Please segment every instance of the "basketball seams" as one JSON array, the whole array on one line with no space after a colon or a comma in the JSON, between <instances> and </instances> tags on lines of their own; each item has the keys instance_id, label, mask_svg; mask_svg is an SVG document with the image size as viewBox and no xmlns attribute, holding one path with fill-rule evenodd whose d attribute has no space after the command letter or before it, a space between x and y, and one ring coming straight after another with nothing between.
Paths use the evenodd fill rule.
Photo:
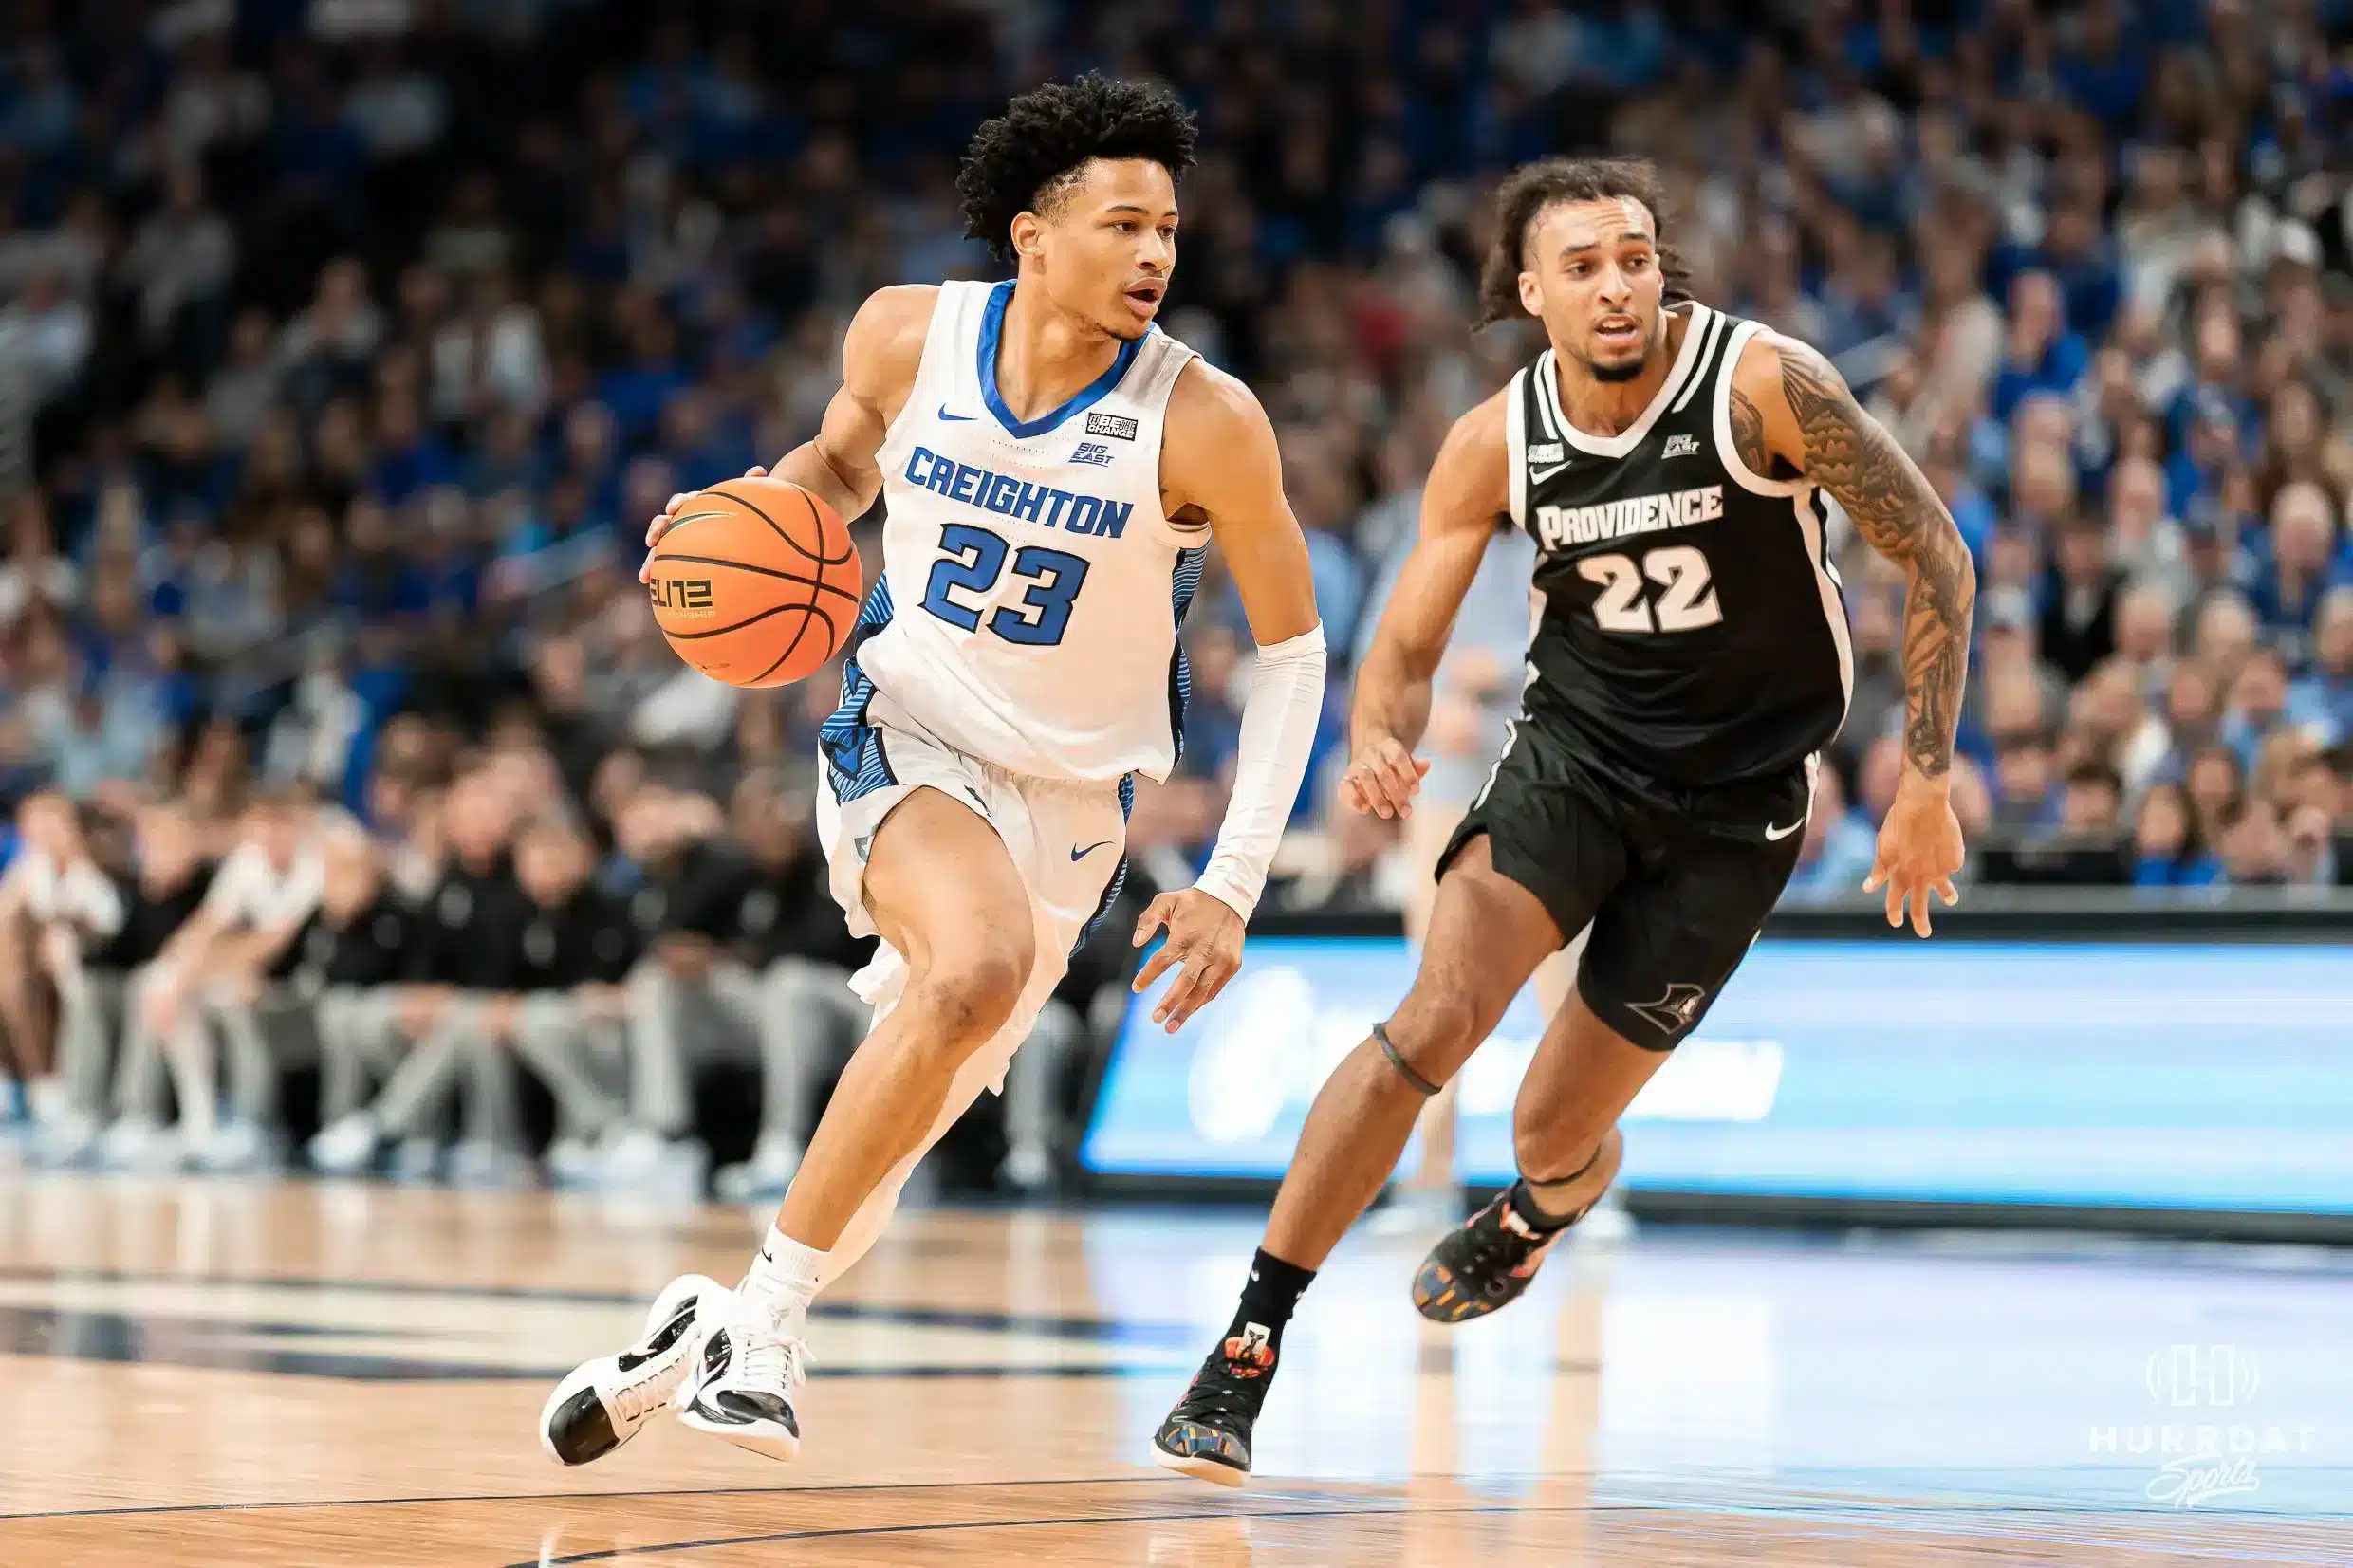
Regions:
<instances>
[{"instance_id":1,"label":"basketball seams","mask_svg":"<svg viewBox=\"0 0 2353 1568\"><path fill-rule=\"evenodd\" d=\"M722 484L700 493L723 496L734 501L758 517L784 542L799 553L821 565L846 563L855 557L855 545L848 545L845 533L845 553L840 557L825 556L812 550L784 528L767 511L751 499L727 488ZM797 486L790 486L809 507L811 523L821 543L824 536L823 518L816 508L813 497Z\"/></svg>"},{"instance_id":2,"label":"basketball seams","mask_svg":"<svg viewBox=\"0 0 2353 1568\"><path fill-rule=\"evenodd\" d=\"M781 613L799 610L808 616L824 618L830 626L833 618L811 602L777 604L730 625L699 631L664 631L665 637L673 641L696 641L723 636L758 623Z\"/></svg>"},{"instance_id":3,"label":"basketball seams","mask_svg":"<svg viewBox=\"0 0 2353 1568\"><path fill-rule=\"evenodd\" d=\"M772 603L726 625L697 630L662 630L687 662L706 675L741 688L766 687L810 645L811 620L823 621L825 635L818 639L827 659L839 653L843 640L843 620L832 607L820 607L826 593L849 600L854 614L862 599L862 581L855 591L834 581L835 569L845 568L853 581L861 578L858 550L838 520L828 524L829 511L801 486L788 487L801 492L813 542L794 536L762 503L725 483L699 492L699 500L732 502L732 506L695 512L687 521L733 515L756 520L811 568L805 572L732 558L732 554L673 554L657 548L656 560L667 565L701 567L719 578L732 571L804 587L808 591L803 600ZM802 619L777 654L753 674L741 673L750 661L722 656L708 664L690 653L690 645L732 637L754 645L741 650L754 657L772 634L759 631L737 636L790 610L802 611ZM762 554L756 536L729 535L723 530L702 548ZM843 533L845 548L839 556L825 553L829 531ZM739 595L754 588L746 582L732 590Z\"/></svg>"},{"instance_id":4,"label":"basketball seams","mask_svg":"<svg viewBox=\"0 0 2353 1568\"><path fill-rule=\"evenodd\" d=\"M773 672L790 658L805 637L812 620L822 618L825 619L831 642L838 647L839 639L830 618L816 610L813 604L808 607L799 630L777 657L746 684L752 687L761 686Z\"/></svg>"},{"instance_id":5,"label":"basketball seams","mask_svg":"<svg viewBox=\"0 0 2353 1568\"><path fill-rule=\"evenodd\" d=\"M800 627L781 654L749 684L757 686L772 672L790 658L805 638L811 623L822 613L816 610L814 596L812 596ZM828 657L831 649L840 646L840 636L829 616L824 616L828 633ZM822 563L818 569L822 577L824 567Z\"/></svg>"},{"instance_id":6,"label":"basketball seams","mask_svg":"<svg viewBox=\"0 0 2353 1568\"><path fill-rule=\"evenodd\" d=\"M701 564L726 568L803 584L856 601L859 595L824 581L822 564L819 576L812 577L722 557L679 554L664 552L657 556L658 562Z\"/></svg>"}]
</instances>

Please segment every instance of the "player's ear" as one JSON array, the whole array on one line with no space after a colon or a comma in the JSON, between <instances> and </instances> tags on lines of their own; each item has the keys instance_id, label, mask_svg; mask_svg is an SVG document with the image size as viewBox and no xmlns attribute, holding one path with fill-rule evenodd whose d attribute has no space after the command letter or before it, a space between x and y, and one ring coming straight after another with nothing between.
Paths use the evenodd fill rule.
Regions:
<instances>
[{"instance_id":1,"label":"player's ear","mask_svg":"<svg viewBox=\"0 0 2353 1568\"><path fill-rule=\"evenodd\" d=\"M1024 260L1042 259L1045 223L1036 213L1025 211L1015 216L1010 225L1010 236L1017 258Z\"/></svg>"},{"instance_id":2,"label":"player's ear","mask_svg":"<svg viewBox=\"0 0 2353 1568\"><path fill-rule=\"evenodd\" d=\"M1524 270L1518 276L1518 289L1521 302L1528 314L1532 317L1542 317L1542 289L1540 281L1535 273Z\"/></svg>"}]
</instances>

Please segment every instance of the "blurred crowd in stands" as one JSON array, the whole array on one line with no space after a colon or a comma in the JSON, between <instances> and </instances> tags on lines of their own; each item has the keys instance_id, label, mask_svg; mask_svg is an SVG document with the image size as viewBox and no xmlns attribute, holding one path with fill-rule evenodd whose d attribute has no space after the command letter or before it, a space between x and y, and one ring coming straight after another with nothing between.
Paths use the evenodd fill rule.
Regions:
<instances>
[{"instance_id":1,"label":"blurred crowd in stands","mask_svg":"<svg viewBox=\"0 0 2353 1568\"><path fill-rule=\"evenodd\" d=\"M2353 884L2353 7L2344 0L915 0L880 9L809 0L14 0L0 20L0 794L20 804L8 874L5 1024L20 1098L41 1099L51 1158L248 1163L281 1148L285 1068L318 1064L315 1160L511 1178L528 1123L569 1180L698 1168L696 1074L714 1061L762 1071L766 1098L736 1187L774 1186L857 1020L829 977L857 960L806 858L814 730L833 685L746 694L701 680L666 652L633 577L643 521L667 498L769 460L808 435L832 389L846 315L878 285L987 272L951 189L960 145L1011 89L1089 66L1172 80L1203 116L1167 328L1250 381L1275 418L1334 648L1362 650L1414 529L1419 480L1447 425L1533 351L1527 328L1470 332L1491 180L1514 160L1606 145L1660 161L1699 295L1818 344L1922 463L1977 555L1980 616L1955 783L1976 881L2196 888ZM1792 899L1843 896L1861 879L1899 768L1900 579L1849 538L1840 546L1858 660L1853 710L1824 767ZM1135 888L1188 881L1221 812L1251 647L1235 598L1213 573L1188 627L1196 674L1184 775L1138 801ZM1499 531L1441 675L1429 741L1435 792L1474 792L1517 700L1530 545ZM1394 909L1418 871L1387 826L1332 805L1350 661L1338 657L1321 752L1269 909ZM1068 1140L1057 1116L1127 964L1116 919L1052 1024L1074 1042L1008 1114L1006 1179L1035 1186ZM763 986L834 997L790 1009L803 1039L762 1040ZM167 1102L198 1105L176 1139L157 1134Z\"/></svg>"}]
</instances>

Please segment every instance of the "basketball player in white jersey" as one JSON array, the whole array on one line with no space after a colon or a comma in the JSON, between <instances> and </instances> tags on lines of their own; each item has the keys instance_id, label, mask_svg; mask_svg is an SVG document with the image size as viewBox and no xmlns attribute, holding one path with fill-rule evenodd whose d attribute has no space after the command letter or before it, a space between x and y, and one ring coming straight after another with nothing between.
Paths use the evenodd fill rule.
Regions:
<instances>
[{"instance_id":1,"label":"basketball player in white jersey","mask_svg":"<svg viewBox=\"0 0 2353 1568\"><path fill-rule=\"evenodd\" d=\"M1179 971L1153 1015L1174 1031L1236 971L1247 923L1301 784L1322 702L1325 651L1305 541L1283 493L1275 435L1251 394L1154 327L1175 259L1176 178L1192 162L1192 116L1164 88L1089 77L1027 93L977 132L958 176L970 230L1017 267L1012 282L883 288L864 303L846 334L843 382L815 437L775 467L852 519L884 499L883 567L846 642L842 707L824 727L820 821L836 893L854 929L885 944L853 984L878 1021L841 1079L757 1259L734 1292L690 1276L662 1292L639 1346L580 1367L547 1401L542 1441L560 1462L581 1464L619 1446L667 1398L688 1426L780 1460L795 1455L809 1301L872 1245L921 1154L1004 1070L1089 928L1117 894L1133 776L1164 779L1177 761L1188 676L1177 636L1212 538L1222 547L1257 642L1231 802L1213 856L1195 886L1154 900L1133 939L1169 932L1136 986ZM648 533L655 540L679 516L680 497Z\"/></svg>"}]
</instances>

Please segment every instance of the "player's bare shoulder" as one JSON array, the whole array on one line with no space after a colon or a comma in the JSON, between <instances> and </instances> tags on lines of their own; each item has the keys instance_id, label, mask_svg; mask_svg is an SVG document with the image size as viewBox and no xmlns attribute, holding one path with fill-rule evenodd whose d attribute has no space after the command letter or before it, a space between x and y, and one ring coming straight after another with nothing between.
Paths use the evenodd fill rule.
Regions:
<instances>
[{"instance_id":1,"label":"player's bare shoulder","mask_svg":"<svg viewBox=\"0 0 2353 1568\"><path fill-rule=\"evenodd\" d=\"M1179 523L1202 523L1235 515L1252 496L1281 498L1281 468L1278 443L1269 415L1253 393L1242 380L1196 357L1184 366L1171 390L1165 415L1160 480L1165 515Z\"/></svg>"},{"instance_id":2,"label":"player's bare shoulder","mask_svg":"<svg viewBox=\"0 0 2353 1568\"><path fill-rule=\"evenodd\" d=\"M1764 480L1775 477L1775 445L1776 427L1788 423L1788 400L1784 386L1784 353L1802 353L1820 362L1820 356L1795 340L1786 339L1769 327L1759 326L1743 346L1732 373L1727 397L1728 418L1733 452L1753 476ZM1832 376L1836 376L1824 361L1821 368Z\"/></svg>"},{"instance_id":3,"label":"player's bare shoulder","mask_svg":"<svg viewBox=\"0 0 2353 1568\"><path fill-rule=\"evenodd\" d=\"M852 320L843 343L844 387L861 401L893 417L916 381L935 310L942 291L937 285L896 285L878 289L865 300Z\"/></svg>"}]
</instances>

